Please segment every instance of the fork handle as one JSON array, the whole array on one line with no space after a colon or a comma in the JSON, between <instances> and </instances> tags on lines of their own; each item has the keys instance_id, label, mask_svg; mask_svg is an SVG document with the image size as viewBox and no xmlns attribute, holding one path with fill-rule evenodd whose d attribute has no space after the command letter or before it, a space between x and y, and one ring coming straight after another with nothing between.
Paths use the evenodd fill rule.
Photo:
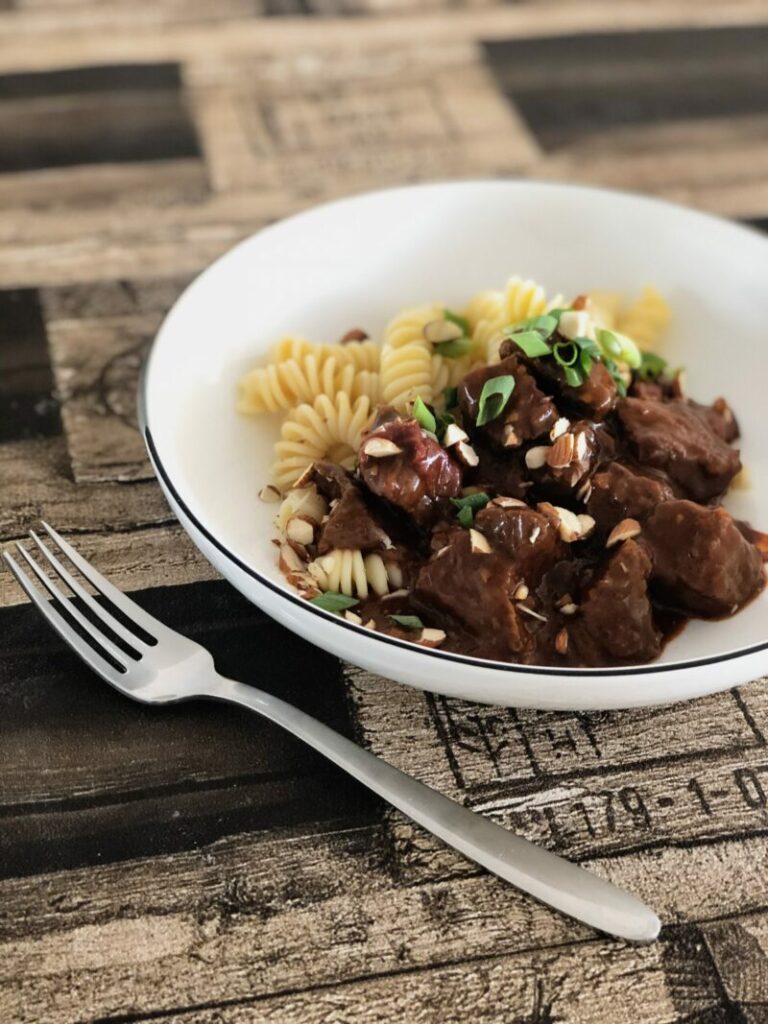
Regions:
<instances>
[{"instance_id":1,"label":"fork handle","mask_svg":"<svg viewBox=\"0 0 768 1024\"><path fill-rule=\"evenodd\" d=\"M557 910L604 932L633 941L648 942L657 938L661 922L652 910L635 897L594 874L508 831L491 820L459 804L408 775L281 699L241 683L219 677L221 684L211 688L208 696L243 706L278 724L335 763L403 813L455 849L518 888Z\"/></svg>"}]
</instances>

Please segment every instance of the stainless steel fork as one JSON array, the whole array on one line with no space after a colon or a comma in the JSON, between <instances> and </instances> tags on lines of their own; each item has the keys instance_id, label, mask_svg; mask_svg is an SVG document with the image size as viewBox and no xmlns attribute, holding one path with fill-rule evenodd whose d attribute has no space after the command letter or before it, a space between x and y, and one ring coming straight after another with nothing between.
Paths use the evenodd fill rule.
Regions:
<instances>
[{"instance_id":1,"label":"stainless steel fork","mask_svg":"<svg viewBox=\"0 0 768 1024\"><path fill-rule=\"evenodd\" d=\"M419 782L304 713L270 694L217 674L210 654L203 647L163 625L112 585L49 525L42 524L59 552L53 551L31 530L31 536L49 569L47 573L21 544L16 545L31 573L24 570L8 551L3 556L23 589L57 632L93 670L127 697L147 704L165 704L199 698L228 701L258 713L297 736L439 838L485 868L548 905L603 932L644 943L657 938L661 923L655 914L638 899L588 871L513 834ZM134 628L127 628L104 604L95 600L60 560L61 553ZM62 582L90 613L87 617L61 587ZM134 653L130 654L112 638L117 637Z\"/></svg>"}]
</instances>

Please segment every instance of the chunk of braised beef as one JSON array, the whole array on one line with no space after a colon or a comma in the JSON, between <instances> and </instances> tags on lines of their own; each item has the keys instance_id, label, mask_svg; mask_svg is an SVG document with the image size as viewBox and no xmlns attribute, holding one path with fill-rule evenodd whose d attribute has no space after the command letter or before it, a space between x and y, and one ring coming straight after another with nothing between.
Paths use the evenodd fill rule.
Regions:
<instances>
[{"instance_id":1,"label":"chunk of braised beef","mask_svg":"<svg viewBox=\"0 0 768 1024\"><path fill-rule=\"evenodd\" d=\"M387 551L393 548L392 540L364 499L357 487L353 484L345 489L339 498L334 499L326 522L322 525L318 541L318 550L321 555L333 549L358 549L366 553Z\"/></svg>"},{"instance_id":2,"label":"chunk of braised beef","mask_svg":"<svg viewBox=\"0 0 768 1024\"><path fill-rule=\"evenodd\" d=\"M678 609L705 616L720 616L733 613L759 591L763 583L762 560L759 550L745 538L729 513L721 507L707 508L686 500L675 500L662 503L646 521L642 536L653 556L653 580L664 600Z\"/></svg>"},{"instance_id":3,"label":"chunk of braised beef","mask_svg":"<svg viewBox=\"0 0 768 1024\"><path fill-rule=\"evenodd\" d=\"M515 563L502 551L492 549L490 553L473 550L472 531L455 527L445 538L446 542L419 571L411 597L412 606L424 612L424 617L432 621L454 622L476 636L493 637L494 648L523 659L533 649L533 632L538 624L535 620L526 621L511 599L510 592L517 584Z\"/></svg>"},{"instance_id":4,"label":"chunk of braised beef","mask_svg":"<svg viewBox=\"0 0 768 1024\"><path fill-rule=\"evenodd\" d=\"M573 645L583 664L639 663L652 660L661 652L662 634L655 624L648 592L648 580L651 570L651 560L642 547L632 540L627 540L611 554L582 595L578 613L567 626Z\"/></svg>"},{"instance_id":5,"label":"chunk of braised beef","mask_svg":"<svg viewBox=\"0 0 768 1024\"><path fill-rule=\"evenodd\" d=\"M610 532L622 519L632 518L642 522L661 502L673 499L675 495L671 487L661 474L655 476L618 462L613 462L591 477L591 488L587 502L587 511L595 520L599 531Z\"/></svg>"},{"instance_id":6,"label":"chunk of braised beef","mask_svg":"<svg viewBox=\"0 0 768 1024\"><path fill-rule=\"evenodd\" d=\"M427 526L436 519L448 504L448 499L460 495L462 485L461 469L444 448L424 433L415 419L396 419L385 423L364 438L359 451L359 472L365 484L371 492L407 513L421 526ZM396 454L374 455L376 447L370 443L376 440L391 442L399 450Z\"/></svg>"},{"instance_id":7,"label":"chunk of braised beef","mask_svg":"<svg viewBox=\"0 0 768 1024\"><path fill-rule=\"evenodd\" d=\"M731 443L741 435L736 418L727 402L722 397L715 400L710 407L691 401L690 403L705 420L712 430L727 443Z\"/></svg>"},{"instance_id":8,"label":"chunk of braised beef","mask_svg":"<svg viewBox=\"0 0 768 1024\"><path fill-rule=\"evenodd\" d=\"M523 453L519 451L500 453L477 442L473 442L479 461L478 466L466 473L465 480L489 492L523 499L531 485L524 461Z\"/></svg>"},{"instance_id":9,"label":"chunk of braised beef","mask_svg":"<svg viewBox=\"0 0 768 1024\"><path fill-rule=\"evenodd\" d=\"M512 355L495 365L480 367L465 376L458 388L458 399L465 427L474 437L479 437L494 448L505 450L517 448L524 442L535 439L547 433L558 418L558 411L551 397L540 390L534 378L516 356ZM500 415L481 427L477 426L481 394L486 383L500 376L514 376L515 386L506 405Z\"/></svg>"},{"instance_id":10,"label":"chunk of braised beef","mask_svg":"<svg viewBox=\"0 0 768 1024\"><path fill-rule=\"evenodd\" d=\"M567 383L563 369L553 358L546 357L530 358L521 356L521 361L526 365L544 391L554 395L559 407L567 414L573 413L598 421L603 420L614 408L619 398L615 382L603 364L598 361L594 362L589 374L585 381L577 388ZM500 350L502 358L520 351L514 342L508 339L502 343Z\"/></svg>"},{"instance_id":11,"label":"chunk of braised beef","mask_svg":"<svg viewBox=\"0 0 768 1024\"><path fill-rule=\"evenodd\" d=\"M722 494L741 467L739 454L714 432L706 420L688 401L678 399L664 402L629 397L618 405L618 416L626 437L639 462L664 471L686 495L698 501L706 501Z\"/></svg>"},{"instance_id":12,"label":"chunk of braised beef","mask_svg":"<svg viewBox=\"0 0 768 1024\"><path fill-rule=\"evenodd\" d=\"M493 548L502 551L512 559L517 569L517 579L519 583L524 583L531 589L537 587L543 576L555 563L566 556L566 549L551 518L527 506L505 507L495 501L476 514L474 523L477 530L484 534ZM504 497L498 500L503 503Z\"/></svg>"},{"instance_id":13,"label":"chunk of braised beef","mask_svg":"<svg viewBox=\"0 0 768 1024\"><path fill-rule=\"evenodd\" d=\"M338 464L327 462L315 462L302 477L298 484L304 486L309 483L314 483L319 493L330 502L339 498L347 491L356 488L351 473Z\"/></svg>"}]
</instances>

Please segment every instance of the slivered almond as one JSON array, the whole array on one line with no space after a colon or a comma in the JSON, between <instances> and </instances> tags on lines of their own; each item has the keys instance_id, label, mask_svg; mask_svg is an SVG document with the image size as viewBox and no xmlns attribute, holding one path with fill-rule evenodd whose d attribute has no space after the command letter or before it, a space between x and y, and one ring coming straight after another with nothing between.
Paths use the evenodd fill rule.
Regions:
<instances>
[{"instance_id":1,"label":"slivered almond","mask_svg":"<svg viewBox=\"0 0 768 1024\"><path fill-rule=\"evenodd\" d=\"M529 596L530 592L528 586L524 583L520 583L517 587L514 592L514 596L515 600L522 601L526 600Z\"/></svg>"},{"instance_id":2,"label":"slivered almond","mask_svg":"<svg viewBox=\"0 0 768 1024\"><path fill-rule=\"evenodd\" d=\"M567 629L563 628L557 634L555 640L555 650L561 655L565 655L567 652L569 639Z\"/></svg>"},{"instance_id":3,"label":"slivered almond","mask_svg":"<svg viewBox=\"0 0 768 1024\"><path fill-rule=\"evenodd\" d=\"M308 545L313 543L315 526L314 520L302 515L295 515L288 520L285 528L286 536L289 540L306 547Z\"/></svg>"},{"instance_id":4,"label":"slivered almond","mask_svg":"<svg viewBox=\"0 0 768 1024\"><path fill-rule=\"evenodd\" d=\"M503 444L505 448L515 447L520 444L520 440L513 427L511 424L507 424L504 428L504 437Z\"/></svg>"},{"instance_id":5,"label":"slivered almond","mask_svg":"<svg viewBox=\"0 0 768 1024\"><path fill-rule=\"evenodd\" d=\"M459 326L451 321L444 319L438 319L430 321L424 325L422 332L425 339L432 344L438 344L458 339L463 336L463 331Z\"/></svg>"},{"instance_id":6,"label":"slivered almond","mask_svg":"<svg viewBox=\"0 0 768 1024\"><path fill-rule=\"evenodd\" d=\"M355 613L348 609L344 611L344 616L346 620L353 623L357 625L362 625L362 618Z\"/></svg>"},{"instance_id":7,"label":"slivered almond","mask_svg":"<svg viewBox=\"0 0 768 1024\"><path fill-rule=\"evenodd\" d=\"M448 425L444 433L443 442L444 447L451 447L461 442L467 442L469 439L467 433L457 424L453 423Z\"/></svg>"},{"instance_id":8,"label":"slivered almond","mask_svg":"<svg viewBox=\"0 0 768 1024\"><path fill-rule=\"evenodd\" d=\"M534 470L543 468L547 461L548 454L550 450L548 446L535 446L528 450L525 455L525 462L528 469Z\"/></svg>"},{"instance_id":9,"label":"slivered almond","mask_svg":"<svg viewBox=\"0 0 768 1024\"><path fill-rule=\"evenodd\" d=\"M616 525L610 533L606 542L606 549L624 541L638 536L641 532L641 526L639 522L632 518L625 518Z\"/></svg>"},{"instance_id":10,"label":"slivered almond","mask_svg":"<svg viewBox=\"0 0 768 1024\"><path fill-rule=\"evenodd\" d=\"M517 607L519 611L524 613L531 617L543 622L548 622L547 616L546 616L538 612L523 604L519 604Z\"/></svg>"},{"instance_id":11,"label":"slivered almond","mask_svg":"<svg viewBox=\"0 0 768 1024\"><path fill-rule=\"evenodd\" d=\"M492 499L489 504L495 506L503 508L520 507L527 507L525 502L516 498L505 496L499 496Z\"/></svg>"},{"instance_id":12,"label":"slivered almond","mask_svg":"<svg viewBox=\"0 0 768 1024\"><path fill-rule=\"evenodd\" d=\"M371 618L366 622L364 623L364 627L368 629L375 629L376 625L375 620Z\"/></svg>"},{"instance_id":13,"label":"slivered almond","mask_svg":"<svg viewBox=\"0 0 768 1024\"><path fill-rule=\"evenodd\" d=\"M453 447L455 447L455 453L463 464L469 468L476 467L479 463L479 457L473 447L465 442L461 441Z\"/></svg>"},{"instance_id":14,"label":"slivered almond","mask_svg":"<svg viewBox=\"0 0 768 1024\"><path fill-rule=\"evenodd\" d=\"M535 544L541 532L540 526L536 525L531 532L529 539L529 543Z\"/></svg>"},{"instance_id":15,"label":"slivered almond","mask_svg":"<svg viewBox=\"0 0 768 1024\"><path fill-rule=\"evenodd\" d=\"M578 606L572 602L561 605L559 609L563 615L571 616L575 614L578 610Z\"/></svg>"},{"instance_id":16,"label":"slivered almond","mask_svg":"<svg viewBox=\"0 0 768 1024\"><path fill-rule=\"evenodd\" d=\"M591 328L591 322L589 314L584 310L569 310L561 314L558 325L558 332L564 337L570 340L579 337L588 336Z\"/></svg>"},{"instance_id":17,"label":"slivered almond","mask_svg":"<svg viewBox=\"0 0 768 1024\"><path fill-rule=\"evenodd\" d=\"M559 506L550 506L558 520L558 531L562 540L566 543L570 543L579 539L582 534L582 526L577 515L569 510Z\"/></svg>"},{"instance_id":18,"label":"slivered almond","mask_svg":"<svg viewBox=\"0 0 768 1024\"><path fill-rule=\"evenodd\" d=\"M383 601L390 600L396 598L400 598L408 595L409 591L404 588L400 588L385 595L380 599Z\"/></svg>"},{"instance_id":19,"label":"slivered almond","mask_svg":"<svg viewBox=\"0 0 768 1024\"><path fill-rule=\"evenodd\" d=\"M566 468L573 461L575 442L573 434L569 433L565 433L559 437L551 448L547 451L547 462L550 467L554 469L559 469Z\"/></svg>"},{"instance_id":20,"label":"slivered almond","mask_svg":"<svg viewBox=\"0 0 768 1024\"><path fill-rule=\"evenodd\" d=\"M477 530L471 528L469 531L472 553L491 553L491 548L489 543L485 536Z\"/></svg>"},{"instance_id":21,"label":"slivered almond","mask_svg":"<svg viewBox=\"0 0 768 1024\"><path fill-rule=\"evenodd\" d=\"M392 441L386 438L374 436L368 439L363 446L363 453L367 456L373 458L388 458L402 453L402 449Z\"/></svg>"},{"instance_id":22,"label":"slivered almond","mask_svg":"<svg viewBox=\"0 0 768 1024\"><path fill-rule=\"evenodd\" d=\"M570 426L570 421L564 417L560 417L555 423L551 429L549 435L552 442L556 441L559 437L567 432Z\"/></svg>"},{"instance_id":23,"label":"slivered almond","mask_svg":"<svg viewBox=\"0 0 768 1024\"><path fill-rule=\"evenodd\" d=\"M276 503L282 499L282 494L278 488L270 484L262 488L259 493L260 500L266 503Z\"/></svg>"},{"instance_id":24,"label":"slivered almond","mask_svg":"<svg viewBox=\"0 0 768 1024\"><path fill-rule=\"evenodd\" d=\"M312 479L314 475L315 463L311 463L303 472L297 480L293 483L292 488L297 489L305 487Z\"/></svg>"},{"instance_id":25,"label":"slivered almond","mask_svg":"<svg viewBox=\"0 0 768 1024\"><path fill-rule=\"evenodd\" d=\"M587 439L585 433L582 431L577 434L575 442L575 450L576 458L580 461L584 459L587 454L588 446Z\"/></svg>"},{"instance_id":26,"label":"slivered almond","mask_svg":"<svg viewBox=\"0 0 768 1024\"><path fill-rule=\"evenodd\" d=\"M586 480L577 491L576 494L577 499L585 503L588 502L592 492L592 481Z\"/></svg>"},{"instance_id":27,"label":"slivered almond","mask_svg":"<svg viewBox=\"0 0 768 1024\"><path fill-rule=\"evenodd\" d=\"M436 647L443 643L446 638L446 634L443 630L432 628L424 628L421 633L419 642L429 647Z\"/></svg>"}]
</instances>

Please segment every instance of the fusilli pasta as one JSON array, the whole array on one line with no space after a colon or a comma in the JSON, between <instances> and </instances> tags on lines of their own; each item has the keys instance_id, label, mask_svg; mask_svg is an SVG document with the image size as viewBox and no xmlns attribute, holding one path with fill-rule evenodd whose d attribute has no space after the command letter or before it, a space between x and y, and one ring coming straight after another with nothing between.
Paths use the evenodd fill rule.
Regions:
<instances>
[{"instance_id":1,"label":"fusilli pasta","mask_svg":"<svg viewBox=\"0 0 768 1024\"><path fill-rule=\"evenodd\" d=\"M318 396L312 404L303 404L291 410L281 429L281 438L275 446L276 462L273 468L273 478L276 485L283 489L290 487L314 461L328 460L352 469L363 434L371 422L371 400L364 394L352 402L346 392L340 392L332 398L324 394Z\"/></svg>"},{"instance_id":2,"label":"fusilli pasta","mask_svg":"<svg viewBox=\"0 0 768 1024\"><path fill-rule=\"evenodd\" d=\"M346 549L336 549L308 563L308 571L320 591L330 591L360 598L367 598L372 590L375 595L381 596L402 586L403 578L400 566L394 562L385 562L381 555L375 553L364 555L360 550Z\"/></svg>"},{"instance_id":3,"label":"fusilli pasta","mask_svg":"<svg viewBox=\"0 0 768 1024\"><path fill-rule=\"evenodd\" d=\"M650 286L643 289L641 295L626 311L619 315L617 323L618 330L632 339L640 347L650 349L654 347L660 335L671 319L671 312L667 303L656 289Z\"/></svg>"}]
</instances>

